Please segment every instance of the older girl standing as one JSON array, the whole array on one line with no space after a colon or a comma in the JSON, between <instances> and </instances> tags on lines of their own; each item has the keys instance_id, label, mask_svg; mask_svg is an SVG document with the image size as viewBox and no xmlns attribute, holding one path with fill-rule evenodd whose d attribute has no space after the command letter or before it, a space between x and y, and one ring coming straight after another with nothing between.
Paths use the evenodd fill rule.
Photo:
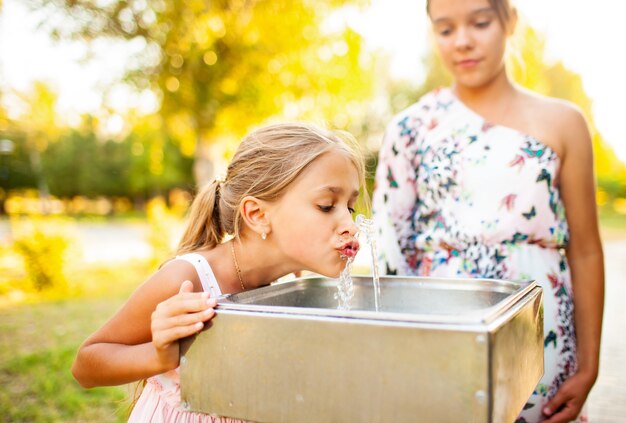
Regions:
<instances>
[{"instance_id":1,"label":"older girl standing","mask_svg":"<svg viewBox=\"0 0 626 423\"><path fill-rule=\"evenodd\" d=\"M389 273L412 275L536 280L544 289L545 374L519 417L517 422L551 422L586 421L583 405L597 377L604 292L603 256L597 220L591 139L587 125L579 109L569 103L532 93L514 84L507 75L504 59L508 37L516 25L516 11L507 0L429 0L427 6L437 47L445 66L451 71L455 82L452 87L433 91L395 117L388 127L380 153L373 207L382 242L382 261Z\"/></svg>"}]
</instances>

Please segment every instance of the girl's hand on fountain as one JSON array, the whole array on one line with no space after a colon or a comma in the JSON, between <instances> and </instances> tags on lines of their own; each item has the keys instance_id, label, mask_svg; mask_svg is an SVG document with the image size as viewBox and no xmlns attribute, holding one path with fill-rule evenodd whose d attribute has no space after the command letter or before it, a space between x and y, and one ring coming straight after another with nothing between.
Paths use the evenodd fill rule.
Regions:
<instances>
[{"instance_id":1,"label":"girl's hand on fountain","mask_svg":"<svg viewBox=\"0 0 626 423\"><path fill-rule=\"evenodd\" d=\"M208 292L193 292L193 285L191 281L186 280L181 285L179 293L158 304L151 317L152 342L163 370L167 371L176 368L179 364L179 339L192 335L198 332L204 327L204 323L211 319L215 314L216 299L210 298Z\"/></svg>"}]
</instances>

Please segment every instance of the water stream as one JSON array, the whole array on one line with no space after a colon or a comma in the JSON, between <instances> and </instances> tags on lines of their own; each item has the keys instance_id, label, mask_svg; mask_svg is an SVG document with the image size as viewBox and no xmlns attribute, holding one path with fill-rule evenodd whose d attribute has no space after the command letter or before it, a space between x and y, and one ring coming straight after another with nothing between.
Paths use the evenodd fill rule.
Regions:
<instances>
[{"instance_id":1,"label":"water stream","mask_svg":"<svg viewBox=\"0 0 626 423\"><path fill-rule=\"evenodd\" d=\"M377 253L374 224L372 219L365 218L363 215L359 214L356 218L356 224L360 232L364 233L366 240L370 247L371 258L372 262L372 275L374 290L375 310L379 312L380 296L380 282L377 261Z\"/></svg>"},{"instance_id":2,"label":"water stream","mask_svg":"<svg viewBox=\"0 0 626 423\"><path fill-rule=\"evenodd\" d=\"M340 310L350 310L351 306L352 299L354 295L354 289L353 282L351 277L352 265L354 258L351 257L347 259L346 265L344 269L340 274L339 283L337 287L337 293L334 297L339 301L338 308Z\"/></svg>"},{"instance_id":3,"label":"water stream","mask_svg":"<svg viewBox=\"0 0 626 423\"><path fill-rule=\"evenodd\" d=\"M374 301L375 311L379 311L380 297L380 283L377 262L377 255L376 242L374 234L374 230L373 221L364 217L363 215L356 216L356 224L358 228L357 236L361 233L365 234L365 239L370 248L372 264L372 275L374 291ZM353 282L351 277L352 265L355 257L349 257L347 261L346 265L340 276L335 297L338 301L338 309L343 310L350 310L352 299L354 295L354 289Z\"/></svg>"}]
</instances>

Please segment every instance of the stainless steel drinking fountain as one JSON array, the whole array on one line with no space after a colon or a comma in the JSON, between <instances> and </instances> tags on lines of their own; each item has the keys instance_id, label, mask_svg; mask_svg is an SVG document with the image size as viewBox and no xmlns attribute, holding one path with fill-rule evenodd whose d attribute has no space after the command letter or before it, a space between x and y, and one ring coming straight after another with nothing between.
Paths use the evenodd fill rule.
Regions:
<instances>
[{"instance_id":1,"label":"stainless steel drinking fountain","mask_svg":"<svg viewBox=\"0 0 626 423\"><path fill-rule=\"evenodd\" d=\"M209 414L265 422L513 422L543 374L543 321L542 290L536 283L481 279L445 279L414 277L382 277L379 310L374 311L374 292L371 277L353 276L354 294L350 310L337 310L337 280L319 277L302 278L220 298L216 315L202 332L184 342L180 370L183 406L188 409Z\"/></svg>"}]
</instances>

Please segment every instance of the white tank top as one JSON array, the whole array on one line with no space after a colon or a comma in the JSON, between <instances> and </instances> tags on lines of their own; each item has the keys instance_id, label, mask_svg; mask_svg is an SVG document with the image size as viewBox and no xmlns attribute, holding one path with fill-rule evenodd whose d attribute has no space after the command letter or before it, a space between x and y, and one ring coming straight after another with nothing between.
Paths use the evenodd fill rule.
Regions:
<instances>
[{"instance_id":1,"label":"white tank top","mask_svg":"<svg viewBox=\"0 0 626 423\"><path fill-rule=\"evenodd\" d=\"M222 295L221 291L213 272L207 260L201 255L197 253L188 253L176 257L175 259L186 261L193 265L200 279L204 291L209 292L211 297L216 297Z\"/></svg>"}]
</instances>

